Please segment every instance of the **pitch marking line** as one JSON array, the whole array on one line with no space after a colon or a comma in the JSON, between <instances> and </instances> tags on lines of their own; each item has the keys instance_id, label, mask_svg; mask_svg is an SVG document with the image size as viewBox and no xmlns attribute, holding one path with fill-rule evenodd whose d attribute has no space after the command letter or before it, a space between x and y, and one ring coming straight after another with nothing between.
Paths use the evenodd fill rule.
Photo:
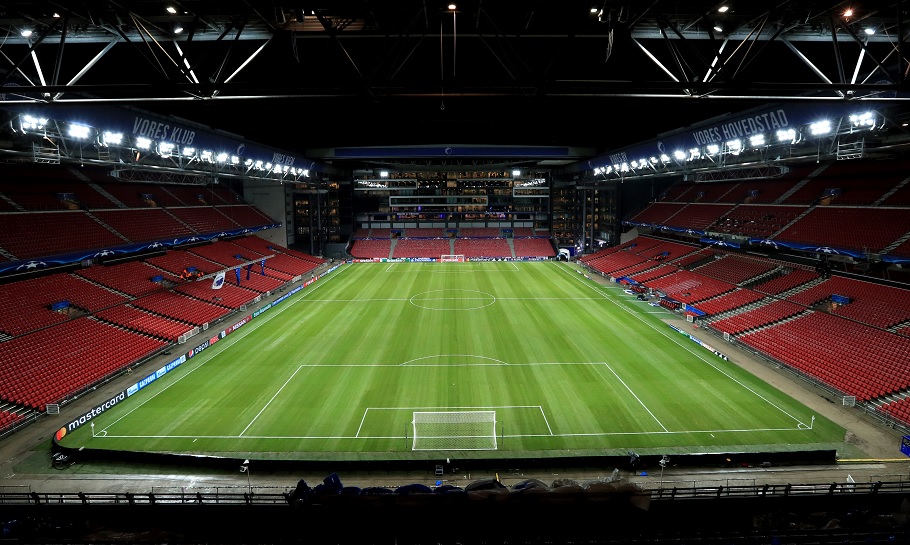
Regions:
<instances>
[{"instance_id":1,"label":"pitch marking line","mask_svg":"<svg viewBox=\"0 0 910 545\"><path fill-rule=\"evenodd\" d=\"M635 393L622 379L606 362L602 362L603 364L616 378L631 394L648 413L658 424L662 428L665 433L669 431L653 413Z\"/></svg>"},{"instance_id":2,"label":"pitch marking line","mask_svg":"<svg viewBox=\"0 0 910 545\"><path fill-rule=\"evenodd\" d=\"M315 368L324 367L328 368L337 367L343 368L352 367L362 367L366 368L377 367L399 367L403 366L416 367L474 367L503 366L519 367L528 366L547 366L580 365L588 366L595 365L602 365L603 362L541 362L511 363L484 356L479 356L467 354L444 354L419 357L402 363L343 363L337 364L321 363L305 364L301 366ZM491 363L445 363L431 364L412 363L422 360L443 357L453 357L474 358L493 361Z\"/></svg>"},{"instance_id":3,"label":"pitch marking line","mask_svg":"<svg viewBox=\"0 0 910 545\"><path fill-rule=\"evenodd\" d=\"M809 429L809 425L803 422L785 410L723 370L707 359L701 354L695 351L687 345L680 342L678 336L670 336L667 332L642 318L639 312L634 312L624 305L620 305L612 298L598 288L585 282L583 285L615 303L617 307L628 313L652 329L659 334L669 339L675 344L686 351L690 353L748 391L796 422L798 425L802 425ZM567 270L565 274L570 274Z\"/></svg>"},{"instance_id":4,"label":"pitch marking line","mask_svg":"<svg viewBox=\"0 0 910 545\"><path fill-rule=\"evenodd\" d=\"M551 434L507 434L502 437L517 438L546 437L596 437L629 436L673 435L696 434L729 433L783 432L798 431L805 431L801 428L756 428L753 429L684 430L670 431L616 432L567 433ZM285 440L364 440L405 439L405 435L389 436L370 436L366 437L346 436L276 436L262 435L258 436L248 435L241 437L234 435L107 435L108 438L139 439L221 439L229 440L248 439Z\"/></svg>"},{"instance_id":5,"label":"pitch marking line","mask_svg":"<svg viewBox=\"0 0 910 545\"><path fill-rule=\"evenodd\" d=\"M494 298L498 301L506 300L513 301L600 301L604 298L596 297L496 297L491 294L486 294ZM308 299L308 302L315 303L358 303L381 302L407 302L412 300L414 296L407 298L374 298L352 299ZM488 299L481 297L451 297L449 298L437 297L429 300L431 301L442 300L463 300ZM475 290L458 290L461 291L477 291ZM436 291L447 291L445 290L433 290ZM487 293L478 291L477 293ZM417 295L424 295L422 293Z\"/></svg>"},{"instance_id":6,"label":"pitch marking line","mask_svg":"<svg viewBox=\"0 0 910 545\"><path fill-rule=\"evenodd\" d=\"M216 343L214 347L206 351L207 356L202 356L203 361L179 377L170 381L161 389L141 402L124 414L100 430L106 433L108 429L140 408L153 399L191 374L235 344L295 304L303 300L310 294L328 283L325 281L317 283L310 289L301 290L301 295L293 300L288 301L276 310L271 311L262 318L256 320ZM343 272L350 269L351 265L348 265L329 277L330 280L336 278ZM193 358L182 365L188 365Z\"/></svg>"},{"instance_id":7,"label":"pitch marking line","mask_svg":"<svg viewBox=\"0 0 910 545\"><path fill-rule=\"evenodd\" d=\"M554 434L543 409L542 406L537 406L540 410L541 414L548 429L549 433L550 436L554 436Z\"/></svg>"},{"instance_id":8,"label":"pitch marking line","mask_svg":"<svg viewBox=\"0 0 910 545\"><path fill-rule=\"evenodd\" d=\"M287 385L296 375L300 370L304 366L298 366L297 368L272 397L250 422L244 429L239 436L243 436L244 434L253 424L269 406L272 402L281 392Z\"/></svg>"},{"instance_id":9,"label":"pitch marking line","mask_svg":"<svg viewBox=\"0 0 910 545\"><path fill-rule=\"evenodd\" d=\"M452 407L367 407L364 411L360 424L353 438L360 439L360 434L369 411L373 410L377 411L382 410L409 411L418 410L459 410L482 409L532 409L537 408L540 412L550 436L556 436L553 432L543 409L540 405L535 406L531 405L520 405L518 406L480 406L460 407L461 406ZM547 436L544 434L535 434L531 435L511 435L508 437L528 437ZM378 438L373 436L365 437L373 439Z\"/></svg>"},{"instance_id":10,"label":"pitch marking line","mask_svg":"<svg viewBox=\"0 0 910 545\"><path fill-rule=\"evenodd\" d=\"M489 261L470 261L468 266L464 268L466 270L453 270L447 267L442 269L438 269L431 271L435 274L471 274L481 272L520 272L521 270L514 261L505 261L501 262ZM393 267L393 265L402 264L407 262L391 262L384 272L393 272L400 273L404 272L401 267ZM423 268L435 267L439 267L439 262L412 262L413 265L419 265ZM420 271L418 267L412 267L411 271L426 272ZM508 265L512 268L504 268L499 265ZM493 266L482 267L482 265L495 265ZM463 267L462 263L456 267ZM397 270L392 271L393 268Z\"/></svg>"}]
</instances>

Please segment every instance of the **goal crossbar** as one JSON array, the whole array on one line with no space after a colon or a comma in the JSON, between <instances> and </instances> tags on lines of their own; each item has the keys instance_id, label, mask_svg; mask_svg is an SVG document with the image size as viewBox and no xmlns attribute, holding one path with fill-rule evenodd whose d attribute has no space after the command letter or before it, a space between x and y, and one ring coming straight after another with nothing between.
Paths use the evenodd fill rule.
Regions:
<instances>
[{"instance_id":1,"label":"goal crossbar","mask_svg":"<svg viewBox=\"0 0 910 545\"><path fill-rule=\"evenodd\" d=\"M413 436L412 450L497 450L496 423L496 411L414 411L412 421Z\"/></svg>"}]
</instances>

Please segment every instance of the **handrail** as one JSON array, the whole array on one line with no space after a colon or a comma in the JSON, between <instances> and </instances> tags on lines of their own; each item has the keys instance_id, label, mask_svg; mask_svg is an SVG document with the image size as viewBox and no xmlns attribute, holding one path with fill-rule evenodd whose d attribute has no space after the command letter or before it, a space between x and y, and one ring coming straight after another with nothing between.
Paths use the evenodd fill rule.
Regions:
<instances>
[{"instance_id":1,"label":"handrail","mask_svg":"<svg viewBox=\"0 0 910 545\"><path fill-rule=\"evenodd\" d=\"M851 483L776 484L699 487L660 487L647 490L639 487L623 487L613 491L604 491L600 487L595 491L580 490L575 496L579 499L629 495L650 496L652 501L672 501L729 498L773 498L900 494L910 493L910 482L877 482ZM0 505L74 505L78 504L105 505L207 504L288 505L289 493L258 493L252 490L241 492L227 492L133 493L127 492L105 493L0 492ZM451 497L452 491L443 495L425 494L429 502L432 497ZM524 496L521 491L510 491L508 495ZM357 496L346 496L347 500L357 502ZM559 492L560 498L566 498L566 493ZM414 501L416 497L409 495L407 500ZM391 497L406 497L392 493Z\"/></svg>"}]
</instances>

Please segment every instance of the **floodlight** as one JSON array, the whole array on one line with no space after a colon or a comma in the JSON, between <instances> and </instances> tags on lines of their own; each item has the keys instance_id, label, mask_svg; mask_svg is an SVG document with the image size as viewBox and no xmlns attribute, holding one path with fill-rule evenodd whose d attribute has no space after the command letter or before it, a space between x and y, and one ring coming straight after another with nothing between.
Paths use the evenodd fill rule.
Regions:
<instances>
[{"instance_id":1,"label":"floodlight","mask_svg":"<svg viewBox=\"0 0 910 545\"><path fill-rule=\"evenodd\" d=\"M707 147L707 152L709 156L712 156L718 153L719 153L720 149L718 145L716 144L709 144Z\"/></svg>"},{"instance_id":2,"label":"floodlight","mask_svg":"<svg viewBox=\"0 0 910 545\"><path fill-rule=\"evenodd\" d=\"M136 148L146 150L150 149L152 142L150 139L143 137L136 137Z\"/></svg>"},{"instance_id":3,"label":"floodlight","mask_svg":"<svg viewBox=\"0 0 910 545\"><path fill-rule=\"evenodd\" d=\"M719 23L715 23L715 24L712 29L719 33L722 33L723 31L723 26Z\"/></svg>"},{"instance_id":4,"label":"floodlight","mask_svg":"<svg viewBox=\"0 0 910 545\"><path fill-rule=\"evenodd\" d=\"M385 170L381 170L379 174L380 174L380 178L388 178L389 176L389 172Z\"/></svg>"},{"instance_id":5,"label":"floodlight","mask_svg":"<svg viewBox=\"0 0 910 545\"><path fill-rule=\"evenodd\" d=\"M829 120L823 120L810 124L810 134L818 136L823 135L829 133L831 130L831 125Z\"/></svg>"},{"instance_id":6,"label":"floodlight","mask_svg":"<svg viewBox=\"0 0 910 545\"><path fill-rule=\"evenodd\" d=\"M220 152L216 157L217 162L222 163L226 162L228 158L228 154L224 152Z\"/></svg>"},{"instance_id":7,"label":"floodlight","mask_svg":"<svg viewBox=\"0 0 910 545\"><path fill-rule=\"evenodd\" d=\"M190 157L194 156L196 151L194 147L187 147L183 148L183 155L186 157Z\"/></svg>"},{"instance_id":8,"label":"floodlight","mask_svg":"<svg viewBox=\"0 0 910 545\"><path fill-rule=\"evenodd\" d=\"M231 164L235 165L239 164L240 160L239 157L235 156L231 156L230 160Z\"/></svg>"},{"instance_id":9,"label":"floodlight","mask_svg":"<svg viewBox=\"0 0 910 545\"><path fill-rule=\"evenodd\" d=\"M102 136L102 144L106 146L115 145L119 145L122 143L123 137L122 133L117 133L109 131L105 131Z\"/></svg>"},{"instance_id":10,"label":"floodlight","mask_svg":"<svg viewBox=\"0 0 910 545\"><path fill-rule=\"evenodd\" d=\"M875 123L873 113L870 111L859 114L854 114L849 116L849 119L852 124L857 127L867 126L869 127L873 127Z\"/></svg>"},{"instance_id":11,"label":"floodlight","mask_svg":"<svg viewBox=\"0 0 910 545\"><path fill-rule=\"evenodd\" d=\"M20 124L23 131L28 130L42 130L46 125L48 119L42 118L37 118L30 115L24 115L20 120Z\"/></svg>"},{"instance_id":12,"label":"floodlight","mask_svg":"<svg viewBox=\"0 0 910 545\"><path fill-rule=\"evenodd\" d=\"M172 14L176 14L177 12L176 8L175 8L172 6L167 6L166 9L168 13Z\"/></svg>"},{"instance_id":13,"label":"floodlight","mask_svg":"<svg viewBox=\"0 0 910 545\"><path fill-rule=\"evenodd\" d=\"M83 139L87 138L89 136L90 128L87 126L79 124L70 124L68 130L68 134L74 138Z\"/></svg>"},{"instance_id":14,"label":"floodlight","mask_svg":"<svg viewBox=\"0 0 910 545\"><path fill-rule=\"evenodd\" d=\"M651 164L657 164L658 162L658 158L653 156L650 159Z\"/></svg>"},{"instance_id":15,"label":"floodlight","mask_svg":"<svg viewBox=\"0 0 910 545\"><path fill-rule=\"evenodd\" d=\"M250 159L246 159L244 163L244 166L249 167L247 168L252 167L253 163L254 162Z\"/></svg>"},{"instance_id":16,"label":"floodlight","mask_svg":"<svg viewBox=\"0 0 910 545\"><path fill-rule=\"evenodd\" d=\"M612 165L608 165L604 170L605 174L608 174L614 171Z\"/></svg>"},{"instance_id":17,"label":"floodlight","mask_svg":"<svg viewBox=\"0 0 910 545\"><path fill-rule=\"evenodd\" d=\"M843 16L848 18L853 16L853 10L849 8L844 11Z\"/></svg>"},{"instance_id":18,"label":"floodlight","mask_svg":"<svg viewBox=\"0 0 910 545\"><path fill-rule=\"evenodd\" d=\"M268 162L270 163L265 163L264 167L266 171L267 170L271 171L273 167L272 163Z\"/></svg>"},{"instance_id":19,"label":"floodlight","mask_svg":"<svg viewBox=\"0 0 910 545\"><path fill-rule=\"evenodd\" d=\"M700 158L700 152L699 148L695 147L697 148L690 148L689 153L688 160L692 160Z\"/></svg>"},{"instance_id":20,"label":"floodlight","mask_svg":"<svg viewBox=\"0 0 910 545\"><path fill-rule=\"evenodd\" d=\"M864 32L865 34L870 36L875 34L875 29L871 28L872 27L868 27L864 29Z\"/></svg>"},{"instance_id":21,"label":"floodlight","mask_svg":"<svg viewBox=\"0 0 910 545\"><path fill-rule=\"evenodd\" d=\"M620 165L620 171L623 172L629 172L629 165L625 162Z\"/></svg>"},{"instance_id":22,"label":"floodlight","mask_svg":"<svg viewBox=\"0 0 910 545\"><path fill-rule=\"evenodd\" d=\"M669 163L670 161L670 157L666 154L661 154L660 157L660 161L665 164Z\"/></svg>"},{"instance_id":23,"label":"floodlight","mask_svg":"<svg viewBox=\"0 0 910 545\"><path fill-rule=\"evenodd\" d=\"M29 37L32 35L33 31L29 29L23 29L20 33L22 37Z\"/></svg>"},{"instance_id":24,"label":"floodlight","mask_svg":"<svg viewBox=\"0 0 910 545\"><path fill-rule=\"evenodd\" d=\"M521 175L521 171L517 169L512 171L512 175L513 177L517 177Z\"/></svg>"},{"instance_id":25,"label":"floodlight","mask_svg":"<svg viewBox=\"0 0 910 545\"><path fill-rule=\"evenodd\" d=\"M209 150L203 150L201 154L201 160L207 162L211 162L213 157L213 152Z\"/></svg>"},{"instance_id":26,"label":"floodlight","mask_svg":"<svg viewBox=\"0 0 910 545\"><path fill-rule=\"evenodd\" d=\"M754 147L764 146L766 142L764 134L757 134L749 137L750 144Z\"/></svg>"},{"instance_id":27,"label":"floodlight","mask_svg":"<svg viewBox=\"0 0 910 545\"><path fill-rule=\"evenodd\" d=\"M726 142L727 149L732 153L737 154L742 150L742 141L739 139L736 139Z\"/></svg>"},{"instance_id":28,"label":"floodlight","mask_svg":"<svg viewBox=\"0 0 910 545\"><path fill-rule=\"evenodd\" d=\"M254 162L254 168L259 169L257 170L262 170L264 167L263 161L259 160L258 160Z\"/></svg>"},{"instance_id":29,"label":"floodlight","mask_svg":"<svg viewBox=\"0 0 910 545\"><path fill-rule=\"evenodd\" d=\"M783 142L796 143L797 139L796 131L793 129L787 129L785 130L778 130L776 134L778 141Z\"/></svg>"},{"instance_id":30,"label":"floodlight","mask_svg":"<svg viewBox=\"0 0 910 545\"><path fill-rule=\"evenodd\" d=\"M634 160L632 161L631 161L630 165L632 169L637 169L639 165L638 161Z\"/></svg>"},{"instance_id":31,"label":"floodlight","mask_svg":"<svg viewBox=\"0 0 910 545\"><path fill-rule=\"evenodd\" d=\"M159 142L158 147L158 153L163 157L169 157L173 153L175 146L173 143L167 142Z\"/></svg>"},{"instance_id":32,"label":"floodlight","mask_svg":"<svg viewBox=\"0 0 910 545\"><path fill-rule=\"evenodd\" d=\"M674 158L679 161L682 161L686 159L686 153L681 150L678 150L674 151Z\"/></svg>"},{"instance_id":33,"label":"floodlight","mask_svg":"<svg viewBox=\"0 0 910 545\"><path fill-rule=\"evenodd\" d=\"M729 6L723 5L719 7L717 11L720 13L725 13L729 10Z\"/></svg>"},{"instance_id":34,"label":"floodlight","mask_svg":"<svg viewBox=\"0 0 910 545\"><path fill-rule=\"evenodd\" d=\"M173 32L175 35L178 34L182 33L184 29L181 23L176 23L173 28Z\"/></svg>"},{"instance_id":35,"label":"floodlight","mask_svg":"<svg viewBox=\"0 0 910 545\"><path fill-rule=\"evenodd\" d=\"M305 177L309 177L309 170L307 169L302 169L302 175Z\"/></svg>"}]
</instances>

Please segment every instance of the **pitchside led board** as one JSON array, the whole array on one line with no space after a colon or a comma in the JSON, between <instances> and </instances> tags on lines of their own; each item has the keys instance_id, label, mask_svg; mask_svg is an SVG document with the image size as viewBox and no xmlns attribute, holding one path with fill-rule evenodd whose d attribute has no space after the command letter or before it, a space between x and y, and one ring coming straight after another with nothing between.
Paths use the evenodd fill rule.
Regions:
<instances>
[{"instance_id":1,"label":"pitchside led board","mask_svg":"<svg viewBox=\"0 0 910 545\"><path fill-rule=\"evenodd\" d=\"M900 449L903 454L910 456L910 436L903 436L902 438L901 445Z\"/></svg>"}]
</instances>

